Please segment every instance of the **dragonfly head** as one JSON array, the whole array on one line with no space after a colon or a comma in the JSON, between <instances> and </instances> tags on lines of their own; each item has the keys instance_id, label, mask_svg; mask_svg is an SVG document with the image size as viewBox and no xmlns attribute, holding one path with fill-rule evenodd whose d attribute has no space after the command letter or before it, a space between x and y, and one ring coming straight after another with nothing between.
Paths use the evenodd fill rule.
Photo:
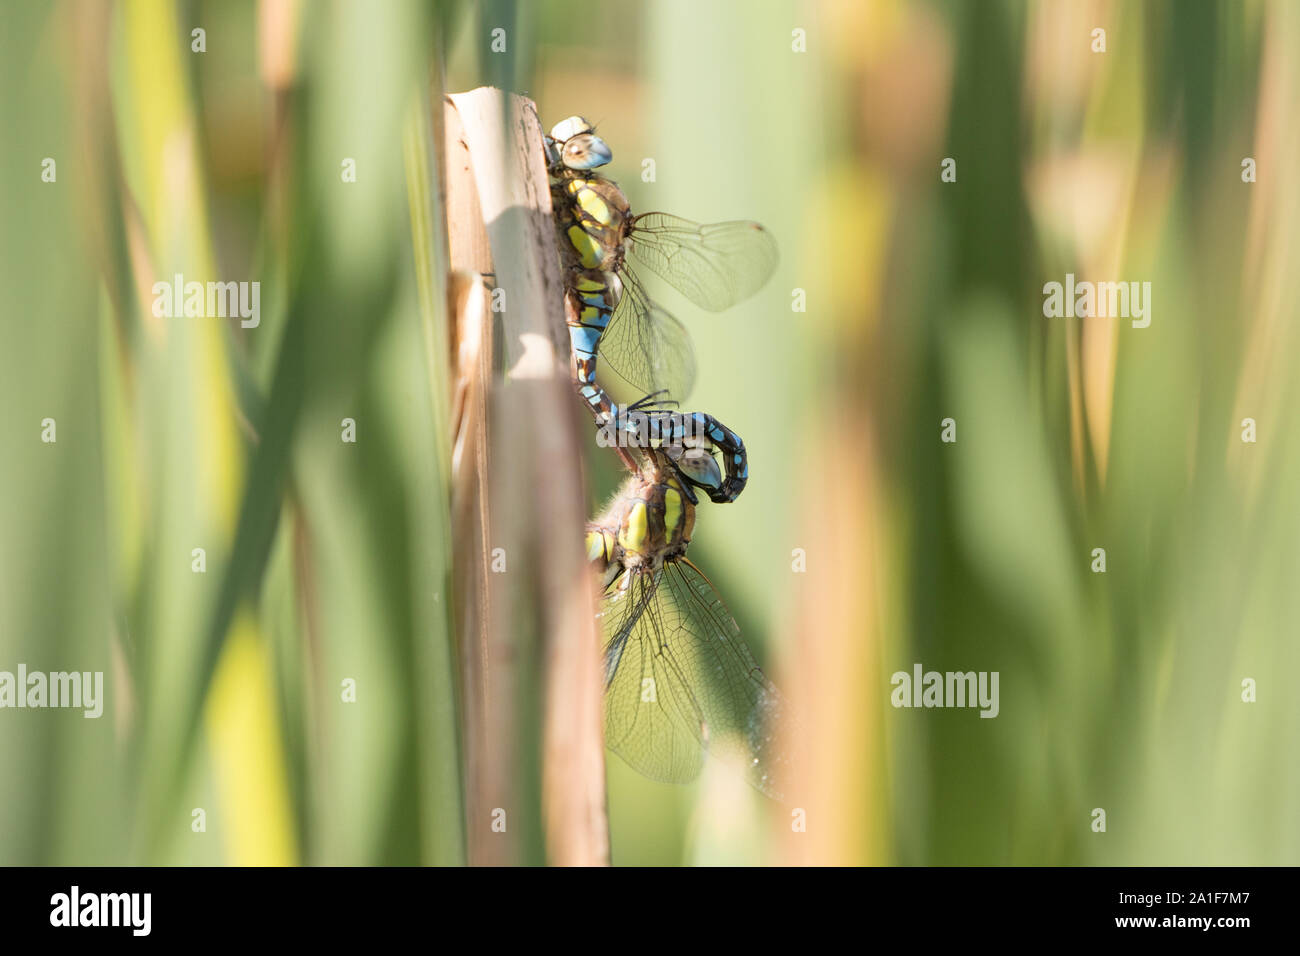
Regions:
<instances>
[{"instance_id":1,"label":"dragonfly head","mask_svg":"<svg viewBox=\"0 0 1300 956\"><path fill-rule=\"evenodd\" d=\"M547 164L553 169L557 167L581 171L594 169L607 164L612 160L612 152L608 145L594 132L594 128L582 117L572 116L555 125L552 129L547 144Z\"/></svg>"},{"instance_id":2,"label":"dragonfly head","mask_svg":"<svg viewBox=\"0 0 1300 956\"><path fill-rule=\"evenodd\" d=\"M715 502L723 503L732 500L727 490L727 484L715 457L705 448L687 445L666 449L683 481L689 485L701 489Z\"/></svg>"},{"instance_id":3,"label":"dragonfly head","mask_svg":"<svg viewBox=\"0 0 1300 956\"><path fill-rule=\"evenodd\" d=\"M741 439L710 416L698 412L684 418L684 425L702 425L705 431L695 435L684 436L680 444L665 446L664 450L684 482L702 489L714 503L729 503L735 501L744 490L748 479L747 457ZM718 455L722 456L725 467L719 464Z\"/></svg>"}]
</instances>

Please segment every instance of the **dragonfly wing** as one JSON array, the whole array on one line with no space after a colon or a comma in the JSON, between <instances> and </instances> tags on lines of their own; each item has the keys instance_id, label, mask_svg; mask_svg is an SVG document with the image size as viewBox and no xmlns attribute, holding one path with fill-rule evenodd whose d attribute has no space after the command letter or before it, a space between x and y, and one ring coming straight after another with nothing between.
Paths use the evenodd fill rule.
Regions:
<instances>
[{"instance_id":1,"label":"dragonfly wing","mask_svg":"<svg viewBox=\"0 0 1300 956\"><path fill-rule=\"evenodd\" d=\"M688 396L693 386L696 372L695 358L688 331L676 318L651 300L635 277L625 269L621 276L623 288L622 295L599 345L601 357L608 367L643 395L662 390L673 400L682 401Z\"/></svg>"},{"instance_id":2,"label":"dragonfly wing","mask_svg":"<svg viewBox=\"0 0 1300 956\"><path fill-rule=\"evenodd\" d=\"M743 767L752 784L769 795L779 799L778 771L786 764L774 733L785 709L782 698L754 661L734 620L705 577L689 561L672 561L656 574L640 573L616 602L630 601L607 623L607 669L606 724L607 744L637 770L656 779L683 782L697 776L705 750Z\"/></svg>"},{"instance_id":3,"label":"dragonfly wing","mask_svg":"<svg viewBox=\"0 0 1300 956\"><path fill-rule=\"evenodd\" d=\"M659 603L662 572L634 572L625 589L610 592L601 615L606 635L605 662L606 671L605 718L606 745L636 770L651 779L681 784L698 777L704 758L700 727L704 719L688 689L679 686L680 679L660 653L665 610Z\"/></svg>"},{"instance_id":4,"label":"dragonfly wing","mask_svg":"<svg viewBox=\"0 0 1300 956\"><path fill-rule=\"evenodd\" d=\"M637 261L675 287L694 303L709 311L721 311L750 297L762 287L775 270L778 254L775 241L764 227L753 221L734 221L704 225L665 213L653 212L636 217L631 232L631 251Z\"/></svg>"}]
</instances>

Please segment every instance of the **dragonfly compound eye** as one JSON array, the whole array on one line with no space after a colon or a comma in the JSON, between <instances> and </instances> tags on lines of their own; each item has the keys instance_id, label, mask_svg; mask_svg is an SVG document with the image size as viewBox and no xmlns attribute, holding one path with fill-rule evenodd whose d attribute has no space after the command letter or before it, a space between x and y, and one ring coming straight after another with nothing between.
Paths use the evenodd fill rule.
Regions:
<instances>
[{"instance_id":1,"label":"dragonfly compound eye","mask_svg":"<svg viewBox=\"0 0 1300 956\"><path fill-rule=\"evenodd\" d=\"M585 133L592 133L593 127L583 117L574 115L562 120L553 127L550 134L553 139L562 143L572 137Z\"/></svg>"},{"instance_id":2,"label":"dragonfly compound eye","mask_svg":"<svg viewBox=\"0 0 1300 956\"><path fill-rule=\"evenodd\" d=\"M607 144L594 134L584 133L565 141L563 148L563 162L566 167L577 170L589 170L608 164L612 159L612 152Z\"/></svg>"},{"instance_id":3,"label":"dragonfly compound eye","mask_svg":"<svg viewBox=\"0 0 1300 956\"><path fill-rule=\"evenodd\" d=\"M720 467L712 454L702 448L686 447L679 456L675 458L675 463L683 478L695 485L707 489L716 489L721 486L723 479Z\"/></svg>"}]
</instances>

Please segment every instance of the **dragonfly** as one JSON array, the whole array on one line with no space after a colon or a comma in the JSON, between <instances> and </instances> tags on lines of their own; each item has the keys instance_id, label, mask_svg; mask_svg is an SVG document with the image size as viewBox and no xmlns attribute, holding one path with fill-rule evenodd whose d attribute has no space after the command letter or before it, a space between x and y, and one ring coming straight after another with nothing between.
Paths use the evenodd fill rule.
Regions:
<instances>
[{"instance_id":1,"label":"dragonfly","mask_svg":"<svg viewBox=\"0 0 1300 956\"><path fill-rule=\"evenodd\" d=\"M649 420L672 415L671 409L689 394L697 371L689 335L682 324L648 295L633 263L660 276L698 305L713 312L723 310L755 294L773 273L779 256L772 236L757 222L739 221L703 225L659 211L633 215L627 199L615 182L592 171L612 161L612 151L584 118L573 116L555 125L544 141L568 300L566 313L574 359L574 384L598 423L628 435L636 430L596 380L597 353L617 375L646 395L635 410ZM739 436L708 415L704 431L722 459L723 481L712 486L687 478L719 502L734 501L747 483L747 455Z\"/></svg>"},{"instance_id":2,"label":"dragonfly","mask_svg":"<svg viewBox=\"0 0 1300 956\"><path fill-rule=\"evenodd\" d=\"M599 615L604 641L606 745L637 771L658 781L682 783L695 779L710 753L741 766L750 783L770 797L780 800L788 764L776 736L786 711L782 695L765 676L743 641L736 622L706 577L686 555L694 527L696 496L665 452L648 448L642 468L628 478L608 508L585 528L588 559L603 585Z\"/></svg>"}]
</instances>

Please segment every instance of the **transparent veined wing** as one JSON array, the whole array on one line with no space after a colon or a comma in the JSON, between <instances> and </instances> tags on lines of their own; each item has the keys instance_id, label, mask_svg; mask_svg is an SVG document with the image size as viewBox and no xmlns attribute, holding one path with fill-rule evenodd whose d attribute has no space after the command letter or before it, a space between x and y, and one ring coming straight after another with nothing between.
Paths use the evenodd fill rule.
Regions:
<instances>
[{"instance_id":1,"label":"transparent veined wing","mask_svg":"<svg viewBox=\"0 0 1300 956\"><path fill-rule=\"evenodd\" d=\"M757 222L745 221L701 224L665 213L652 212L635 217L631 234L631 252L637 261L675 287L694 303L709 311L722 311L756 293L774 272L778 259L777 246L770 233Z\"/></svg>"},{"instance_id":2,"label":"transparent veined wing","mask_svg":"<svg viewBox=\"0 0 1300 956\"><path fill-rule=\"evenodd\" d=\"M677 319L650 299L635 276L624 270L622 276L622 294L599 345L601 359L606 365L643 395L663 390L673 400L682 401L688 396L695 380L696 364L689 333Z\"/></svg>"},{"instance_id":3,"label":"transparent veined wing","mask_svg":"<svg viewBox=\"0 0 1300 956\"><path fill-rule=\"evenodd\" d=\"M678 559L656 572L634 572L626 588L611 588L600 614L605 635L606 745L641 774L666 782L688 782L698 775L707 751L743 768L752 785L779 800L779 772L785 765L775 734L785 708L780 694L762 673L741 638L736 623L705 577L688 561Z\"/></svg>"}]
</instances>

